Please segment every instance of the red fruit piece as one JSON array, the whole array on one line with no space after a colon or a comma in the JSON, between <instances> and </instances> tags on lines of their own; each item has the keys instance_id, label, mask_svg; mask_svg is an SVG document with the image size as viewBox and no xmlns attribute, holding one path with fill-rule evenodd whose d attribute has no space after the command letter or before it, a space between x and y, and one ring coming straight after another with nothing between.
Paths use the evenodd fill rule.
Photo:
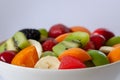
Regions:
<instances>
[{"instance_id":1,"label":"red fruit piece","mask_svg":"<svg viewBox=\"0 0 120 80\"><path fill-rule=\"evenodd\" d=\"M86 65L80 61L80 60L75 58L71 56L66 56L62 58L61 61L59 68L60 69L73 69L82 68L86 68Z\"/></svg>"},{"instance_id":2,"label":"red fruit piece","mask_svg":"<svg viewBox=\"0 0 120 80\"><path fill-rule=\"evenodd\" d=\"M70 32L70 29L64 25L62 24L55 24L57 25L53 25L50 29L48 33L49 37L51 37L55 38L60 35L66 33Z\"/></svg>"},{"instance_id":3,"label":"red fruit piece","mask_svg":"<svg viewBox=\"0 0 120 80\"><path fill-rule=\"evenodd\" d=\"M93 45L94 43L95 49L99 49L100 47L104 45L105 41L105 39L102 35L96 34L94 34L90 36L90 41L92 41Z\"/></svg>"},{"instance_id":4,"label":"red fruit piece","mask_svg":"<svg viewBox=\"0 0 120 80\"><path fill-rule=\"evenodd\" d=\"M111 37L115 36L115 34L109 30L105 28L100 28L96 29L93 33L94 34L99 34L104 36L106 40L110 39Z\"/></svg>"},{"instance_id":5,"label":"red fruit piece","mask_svg":"<svg viewBox=\"0 0 120 80\"><path fill-rule=\"evenodd\" d=\"M85 45L84 50L96 49L95 48L95 47L92 41L90 41Z\"/></svg>"},{"instance_id":6,"label":"red fruit piece","mask_svg":"<svg viewBox=\"0 0 120 80\"><path fill-rule=\"evenodd\" d=\"M47 40L42 43L43 52L44 51L52 51L52 47L57 44L57 43L54 38L48 38Z\"/></svg>"},{"instance_id":7,"label":"red fruit piece","mask_svg":"<svg viewBox=\"0 0 120 80\"><path fill-rule=\"evenodd\" d=\"M14 51L5 51L1 53L0 54L0 61L2 61L7 63L11 63L12 60L16 54L16 52Z\"/></svg>"}]
</instances>

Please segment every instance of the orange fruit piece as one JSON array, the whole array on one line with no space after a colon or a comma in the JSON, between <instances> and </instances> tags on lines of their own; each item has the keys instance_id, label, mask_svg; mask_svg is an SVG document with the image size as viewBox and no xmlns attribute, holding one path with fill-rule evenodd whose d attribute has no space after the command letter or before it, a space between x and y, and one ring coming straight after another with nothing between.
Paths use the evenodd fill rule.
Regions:
<instances>
[{"instance_id":1,"label":"orange fruit piece","mask_svg":"<svg viewBox=\"0 0 120 80\"><path fill-rule=\"evenodd\" d=\"M120 59L120 47L117 47L115 48L111 51L110 52L108 55L108 59L109 59L111 63L114 62L119 61Z\"/></svg>"},{"instance_id":2,"label":"orange fruit piece","mask_svg":"<svg viewBox=\"0 0 120 80\"><path fill-rule=\"evenodd\" d=\"M86 28L82 26L73 26L69 28L71 29L70 30L73 32L79 31L86 32L90 35L91 35L91 32Z\"/></svg>"},{"instance_id":3,"label":"orange fruit piece","mask_svg":"<svg viewBox=\"0 0 120 80\"><path fill-rule=\"evenodd\" d=\"M64 33L66 34L62 34L55 38L56 41L59 42L63 41L70 33Z\"/></svg>"},{"instance_id":4,"label":"orange fruit piece","mask_svg":"<svg viewBox=\"0 0 120 80\"><path fill-rule=\"evenodd\" d=\"M38 60L38 55L35 47L34 46L30 46L22 50L18 53L16 55L13 59L11 63L12 64L20 66L29 67L33 68L36 63Z\"/></svg>"},{"instance_id":5,"label":"orange fruit piece","mask_svg":"<svg viewBox=\"0 0 120 80\"><path fill-rule=\"evenodd\" d=\"M84 50L80 48L71 48L67 50L66 50L57 57L61 60L64 56L71 56L76 58L82 61L83 62L89 60L91 60L91 56Z\"/></svg>"}]
</instances>

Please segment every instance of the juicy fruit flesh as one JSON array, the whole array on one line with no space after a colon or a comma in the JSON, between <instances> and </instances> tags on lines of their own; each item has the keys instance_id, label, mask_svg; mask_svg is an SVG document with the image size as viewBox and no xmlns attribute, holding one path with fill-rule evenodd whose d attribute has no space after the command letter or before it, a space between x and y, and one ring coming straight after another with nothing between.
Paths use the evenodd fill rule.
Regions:
<instances>
[{"instance_id":1,"label":"juicy fruit flesh","mask_svg":"<svg viewBox=\"0 0 120 80\"><path fill-rule=\"evenodd\" d=\"M119 49L119 44L118 47L114 47L114 45L116 45L120 43L119 40L119 36L115 36L114 33L106 29L100 28L96 29L92 34L87 28L81 27L74 27L74 31L73 28L69 28L62 24L55 24L57 25L53 25L47 32L47 29L34 29L36 30L31 29L26 29L27 32L25 34L24 31L25 29L19 31L14 34L13 37L10 38L0 45L0 59L1 61L9 63L20 66L29 67L35 68L36 66L34 65L37 65L37 68L41 68L43 66L48 65L47 69L71 69L82 68L99 66L107 64L118 61L120 60ZM2 54L2 52L4 52L8 50L12 50L18 52L11 57L10 57L9 51L7 54L8 56ZM111 50L107 51L107 55L104 51L100 50L103 46L111 47L109 49ZM34 38L34 41L31 42L28 38L29 36L30 38L34 37L34 34L38 36L39 37ZM40 64L39 62L40 58L41 60L43 57L44 61L40 61ZM52 40L48 40L51 38L52 38ZM44 65L40 65L42 64L46 64ZM96 36L93 36L91 35L95 35ZM91 40L91 36L92 36L92 38ZM32 33L33 30L33 35ZM37 32L38 34L35 33ZM36 42L37 40L37 44ZM41 44L41 48L40 46Z\"/></svg>"}]
</instances>

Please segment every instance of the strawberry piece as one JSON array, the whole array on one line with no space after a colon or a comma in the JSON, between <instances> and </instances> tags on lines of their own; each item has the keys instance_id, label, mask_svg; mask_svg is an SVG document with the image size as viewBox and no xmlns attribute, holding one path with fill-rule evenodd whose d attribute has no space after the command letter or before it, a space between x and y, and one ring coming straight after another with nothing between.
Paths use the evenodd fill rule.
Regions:
<instances>
[{"instance_id":1,"label":"strawberry piece","mask_svg":"<svg viewBox=\"0 0 120 80\"><path fill-rule=\"evenodd\" d=\"M111 37L115 36L115 34L109 30L105 28L100 28L96 29L93 33L94 34L99 34L104 36L106 40L110 39Z\"/></svg>"},{"instance_id":2,"label":"strawberry piece","mask_svg":"<svg viewBox=\"0 0 120 80\"><path fill-rule=\"evenodd\" d=\"M57 25L53 25L50 29L48 33L49 37L51 37L55 38L60 35L66 33L70 32L70 29L64 25L62 24L55 24Z\"/></svg>"},{"instance_id":3,"label":"strawberry piece","mask_svg":"<svg viewBox=\"0 0 120 80\"><path fill-rule=\"evenodd\" d=\"M54 40L56 39L50 38L47 39L47 40L42 43L43 52L44 51L52 51L52 47L58 43Z\"/></svg>"},{"instance_id":4,"label":"strawberry piece","mask_svg":"<svg viewBox=\"0 0 120 80\"><path fill-rule=\"evenodd\" d=\"M61 61L59 68L60 69L73 69L82 68L86 68L86 65L80 61L80 60L75 58L71 56L66 56L62 58Z\"/></svg>"},{"instance_id":5,"label":"strawberry piece","mask_svg":"<svg viewBox=\"0 0 120 80\"><path fill-rule=\"evenodd\" d=\"M97 34L92 34L94 35L91 35L90 39L93 43L96 50L97 48L97 50L102 46L103 46L105 42L105 38L101 35Z\"/></svg>"}]
</instances>

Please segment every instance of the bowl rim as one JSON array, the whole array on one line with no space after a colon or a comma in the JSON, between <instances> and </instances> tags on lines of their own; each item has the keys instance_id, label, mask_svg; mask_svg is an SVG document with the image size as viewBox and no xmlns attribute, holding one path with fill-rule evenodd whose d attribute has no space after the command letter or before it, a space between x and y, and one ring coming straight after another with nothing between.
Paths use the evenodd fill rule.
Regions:
<instances>
[{"instance_id":1,"label":"bowl rim","mask_svg":"<svg viewBox=\"0 0 120 80\"><path fill-rule=\"evenodd\" d=\"M72 69L47 69L33 68L27 67L19 66L11 64L4 62L0 61L0 64L11 67L14 69L19 68L17 69L29 70L33 70L38 71L36 70L45 71L50 71L50 72L54 71L59 72L64 71L62 72L67 71L80 71L89 70L98 69L106 67L109 67L116 64L120 64L120 61L118 61L111 63L99 66L91 67L84 68Z\"/></svg>"}]
</instances>

